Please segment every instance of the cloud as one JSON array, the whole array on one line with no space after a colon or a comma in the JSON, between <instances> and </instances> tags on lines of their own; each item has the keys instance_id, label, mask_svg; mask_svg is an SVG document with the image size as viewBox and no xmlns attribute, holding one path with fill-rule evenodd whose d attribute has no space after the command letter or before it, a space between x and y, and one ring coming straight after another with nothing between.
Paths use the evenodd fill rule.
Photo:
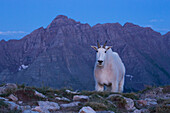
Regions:
<instances>
[{"instance_id":1,"label":"cloud","mask_svg":"<svg viewBox=\"0 0 170 113\"><path fill-rule=\"evenodd\" d=\"M26 34L28 32L22 31L4 31L6 32L0 31L0 35L7 35L20 34Z\"/></svg>"},{"instance_id":2,"label":"cloud","mask_svg":"<svg viewBox=\"0 0 170 113\"><path fill-rule=\"evenodd\" d=\"M153 25L142 25L145 27L149 27L153 28Z\"/></svg>"},{"instance_id":3,"label":"cloud","mask_svg":"<svg viewBox=\"0 0 170 113\"><path fill-rule=\"evenodd\" d=\"M161 19L151 19L150 22L153 22L151 23L156 22L163 22L165 20Z\"/></svg>"},{"instance_id":4,"label":"cloud","mask_svg":"<svg viewBox=\"0 0 170 113\"><path fill-rule=\"evenodd\" d=\"M170 31L170 29L162 28L156 28L156 30L162 32L166 32Z\"/></svg>"}]
</instances>

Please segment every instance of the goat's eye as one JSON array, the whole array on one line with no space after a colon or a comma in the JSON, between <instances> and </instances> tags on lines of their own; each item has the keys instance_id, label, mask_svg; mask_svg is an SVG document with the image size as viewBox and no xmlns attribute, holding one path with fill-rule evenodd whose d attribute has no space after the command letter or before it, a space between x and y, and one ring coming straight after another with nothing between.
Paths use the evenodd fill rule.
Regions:
<instances>
[{"instance_id":1,"label":"goat's eye","mask_svg":"<svg viewBox=\"0 0 170 113\"><path fill-rule=\"evenodd\" d=\"M96 52L98 52L97 50Z\"/></svg>"},{"instance_id":2,"label":"goat's eye","mask_svg":"<svg viewBox=\"0 0 170 113\"><path fill-rule=\"evenodd\" d=\"M106 50L105 53L107 52Z\"/></svg>"}]
</instances>

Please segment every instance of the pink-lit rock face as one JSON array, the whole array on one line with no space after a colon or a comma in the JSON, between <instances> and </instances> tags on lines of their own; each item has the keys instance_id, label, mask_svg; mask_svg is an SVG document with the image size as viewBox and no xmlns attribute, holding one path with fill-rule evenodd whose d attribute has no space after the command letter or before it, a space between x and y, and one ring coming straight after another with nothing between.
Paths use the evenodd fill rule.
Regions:
<instances>
[{"instance_id":1,"label":"pink-lit rock face","mask_svg":"<svg viewBox=\"0 0 170 113\"><path fill-rule=\"evenodd\" d=\"M65 16L60 15L55 18L46 28L41 27L35 30L31 33L19 40L0 41L0 83L9 82L14 82L20 84L24 83L28 85L35 86L40 86L44 85L56 88L68 87L72 87L73 89L86 90L94 90L94 84L93 69L95 61L95 52L91 49L90 45L96 45L96 41L99 40L99 42L103 43L108 39L108 45L112 46L113 51L118 52L125 65L127 75L131 75L134 77L131 79L126 76L125 87L125 91L132 90L136 91L137 90L144 88L144 84L152 84L159 85L170 84L170 77L169 79L170 71L170 59L169 61L170 55L169 49L170 47L170 33L163 35L155 31L150 28L146 28L135 25L131 23L127 23L123 26L118 23L113 23L99 24L92 26L78 22ZM21 65L29 66L26 69L18 70Z\"/></svg>"}]
</instances>

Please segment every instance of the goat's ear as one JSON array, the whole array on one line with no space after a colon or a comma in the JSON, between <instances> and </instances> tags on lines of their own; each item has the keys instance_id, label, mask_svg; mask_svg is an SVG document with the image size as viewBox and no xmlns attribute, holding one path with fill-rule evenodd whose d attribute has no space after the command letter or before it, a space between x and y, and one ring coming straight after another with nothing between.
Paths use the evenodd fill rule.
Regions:
<instances>
[{"instance_id":1,"label":"goat's ear","mask_svg":"<svg viewBox=\"0 0 170 113\"><path fill-rule=\"evenodd\" d=\"M112 46L108 46L106 50L106 51L110 49L111 47L112 49Z\"/></svg>"},{"instance_id":2,"label":"goat's ear","mask_svg":"<svg viewBox=\"0 0 170 113\"><path fill-rule=\"evenodd\" d=\"M98 50L96 46L90 46L97 51Z\"/></svg>"}]
</instances>

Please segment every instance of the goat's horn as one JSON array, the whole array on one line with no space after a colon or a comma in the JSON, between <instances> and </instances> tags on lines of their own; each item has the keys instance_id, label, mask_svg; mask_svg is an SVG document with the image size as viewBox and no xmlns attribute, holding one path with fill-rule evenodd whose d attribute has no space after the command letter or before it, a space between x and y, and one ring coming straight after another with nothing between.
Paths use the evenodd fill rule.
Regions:
<instances>
[{"instance_id":1,"label":"goat's horn","mask_svg":"<svg viewBox=\"0 0 170 113\"><path fill-rule=\"evenodd\" d=\"M97 39L97 45L99 49L101 47L98 40Z\"/></svg>"},{"instance_id":2,"label":"goat's horn","mask_svg":"<svg viewBox=\"0 0 170 113\"><path fill-rule=\"evenodd\" d=\"M103 46L104 49L107 43L107 40Z\"/></svg>"}]
</instances>

